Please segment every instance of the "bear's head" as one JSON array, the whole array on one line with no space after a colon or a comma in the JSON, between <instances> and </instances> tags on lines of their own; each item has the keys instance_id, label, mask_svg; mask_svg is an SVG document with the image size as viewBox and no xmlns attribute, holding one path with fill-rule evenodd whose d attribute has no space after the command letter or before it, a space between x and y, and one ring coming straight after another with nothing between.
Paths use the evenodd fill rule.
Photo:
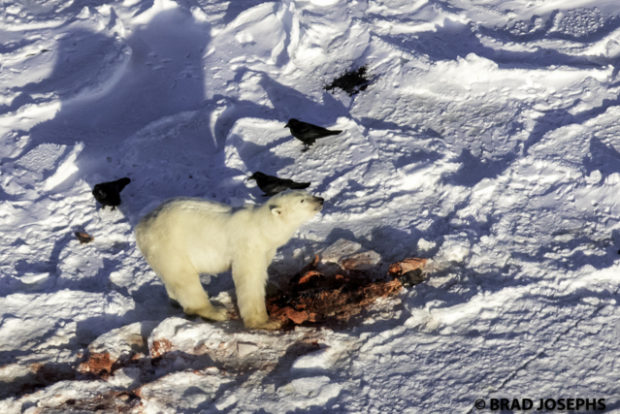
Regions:
<instances>
[{"instance_id":1,"label":"bear's head","mask_svg":"<svg viewBox=\"0 0 620 414\"><path fill-rule=\"evenodd\" d=\"M323 198L314 196L303 190L289 190L278 194L269 199L267 205L271 213L278 221L282 221L289 225L296 227L313 217L317 212L321 210L324 202Z\"/></svg>"}]
</instances>

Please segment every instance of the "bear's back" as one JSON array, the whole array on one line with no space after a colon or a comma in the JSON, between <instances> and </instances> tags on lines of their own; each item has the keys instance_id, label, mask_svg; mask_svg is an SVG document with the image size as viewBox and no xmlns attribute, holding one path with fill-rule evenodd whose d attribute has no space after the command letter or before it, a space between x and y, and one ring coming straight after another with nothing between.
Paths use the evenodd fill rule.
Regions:
<instances>
[{"instance_id":1,"label":"bear's back","mask_svg":"<svg viewBox=\"0 0 620 414\"><path fill-rule=\"evenodd\" d=\"M136 226L136 234L140 237L142 234L160 231L169 232L184 231L190 229L197 222L204 222L205 219L209 221L215 222L231 215L232 207L219 203L197 198L185 198L177 198L166 201L143 217Z\"/></svg>"},{"instance_id":2,"label":"bear's back","mask_svg":"<svg viewBox=\"0 0 620 414\"><path fill-rule=\"evenodd\" d=\"M164 202L158 209L170 210L189 211L193 213L199 212L225 214L230 214L232 210L232 207L221 203L198 198L182 197L184 198L177 198Z\"/></svg>"},{"instance_id":3,"label":"bear's back","mask_svg":"<svg viewBox=\"0 0 620 414\"><path fill-rule=\"evenodd\" d=\"M198 198L183 197L181 198L175 198L166 201L150 212L145 215L140 221L142 223L153 220L166 215L207 215L211 214L218 215L230 215L233 209L227 205Z\"/></svg>"},{"instance_id":4,"label":"bear's back","mask_svg":"<svg viewBox=\"0 0 620 414\"><path fill-rule=\"evenodd\" d=\"M232 213L232 208L226 205L197 198L177 198L166 201L142 218L135 228L136 239L139 247L145 256L150 256L154 249L164 252L174 250L190 251L203 244L206 239L224 239L226 232L226 224Z\"/></svg>"}]
</instances>

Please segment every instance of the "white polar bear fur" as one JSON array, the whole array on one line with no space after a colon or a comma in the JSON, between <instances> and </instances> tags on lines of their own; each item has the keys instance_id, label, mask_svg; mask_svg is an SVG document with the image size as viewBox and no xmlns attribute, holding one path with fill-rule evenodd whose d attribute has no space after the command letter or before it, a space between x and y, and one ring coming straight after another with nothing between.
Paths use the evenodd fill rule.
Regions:
<instances>
[{"instance_id":1,"label":"white polar bear fur","mask_svg":"<svg viewBox=\"0 0 620 414\"><path fill-rule=\"evenodd\" d=\"M199 273L217 274L232 269L232 273L240 315L247 328L276 329L280 323L269 319L265 305L265 287L268 275L267 270L275 254L277 248L285 244L302 224L314 216L322 207L323 199L311 195L304 191L288 191L274 196L261 206L248 206L235 211L229 206L204 200L184 198L167 201L140 220L135 230L137 243L146 260L162 280L170 298L178 301L186 314L196 314L208 319L217 320L227 320L226 309L212 305L200 282Z\"/></svg>"}]
</instances>

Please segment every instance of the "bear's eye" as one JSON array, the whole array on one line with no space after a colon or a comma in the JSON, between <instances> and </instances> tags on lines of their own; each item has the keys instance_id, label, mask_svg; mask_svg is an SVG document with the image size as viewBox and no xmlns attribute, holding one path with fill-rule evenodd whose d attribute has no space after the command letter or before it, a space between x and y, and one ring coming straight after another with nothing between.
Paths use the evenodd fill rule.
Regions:
<instances>
[{"instance_id":1,"label":"bear's eye","mask_svg":"<svg viewBox=\"0 0 620 414\"><path fill-rule=\"evenodd\" d=\"M299 202L304 203L305 200L303 199Z\"/></svg>"}]
</instances>

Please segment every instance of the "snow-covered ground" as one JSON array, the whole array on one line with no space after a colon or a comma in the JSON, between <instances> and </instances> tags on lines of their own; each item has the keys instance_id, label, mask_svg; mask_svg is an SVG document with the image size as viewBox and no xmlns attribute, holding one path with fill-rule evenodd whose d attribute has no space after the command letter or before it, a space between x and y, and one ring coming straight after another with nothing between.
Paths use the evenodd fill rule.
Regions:
<instances>
[{"instance_id":1,"label":"snow-covered ground","mask_svg":"<svg viewBox=\"0 0 620 414\"><path fill-rule=\"evenodd\" d=\"M93 411L151 413L268 412L473 413L479 398L490 408L493 398L538 399L603 399L606 412L620 412L620 4L615 0L359 0L262 1L254 0L2 0L0 12L0 413L56 413ZM343 238L381 254L386 262L410 256L432 258L428 280L378 305L344 327L305 327L286 332L246 331L238 320L218 324L187 317L169 304L163 286L138 252L132 230L140 215L171 196L197 196L237 205L264 200L248 176L256 170L313 184L308 190L328 200L322 214L304 226L278 254L271 270L274 276L294 273L316 253ZM292 117L346 132L318 141L308 152L283 126ZM95 183L130 176L119 210L101 209L90 194ZM365 64L372 83L356 96L323 88L335 78ZM203 282L219 302L233 306L230 277L204 278ZM94 236L94 242L81 245L73 234L80 229Z\"/></svg>"}]
</instances>

